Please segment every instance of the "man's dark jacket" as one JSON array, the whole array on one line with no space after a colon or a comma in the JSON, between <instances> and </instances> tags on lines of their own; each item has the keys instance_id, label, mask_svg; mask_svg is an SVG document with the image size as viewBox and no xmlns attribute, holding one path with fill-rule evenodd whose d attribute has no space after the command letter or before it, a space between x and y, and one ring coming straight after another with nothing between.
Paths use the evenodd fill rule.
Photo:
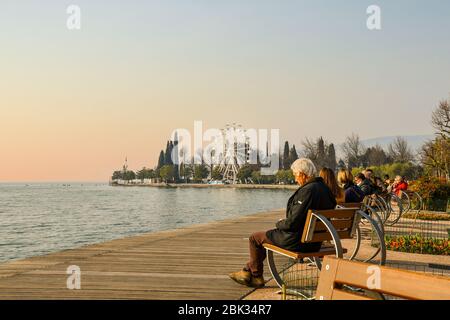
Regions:
<instances>
[{"instance_id":1,"label":"man's dark jacket","mask_svg":"<svg viewBox=\"0 0 450 320\"><path fill-rule=\"evenodd\" d=\"M321 243L300 244L300 240L306 221L307 214L309 210L323 210L334 209L336 206L336 200L330 190L324 182L322 178L318 177L312 179L298 189L288 201L286 213L286 219L277 222L276 229L267 231L266 236L276 245L291 251L304 252L311 252L320 250Z\"/></svg>"},{"instance_id":2,"label":"man's dark jacket","mask_svg":"<svg viewBox=\"0 0 450 320\"><path fill-rule=\"evenodd\" d=\"M362 182L359 186L360 188L366 196L371 195L374 193L374 192L372 184L370 180L366 178Z\"/></svg>"}]
</instances>

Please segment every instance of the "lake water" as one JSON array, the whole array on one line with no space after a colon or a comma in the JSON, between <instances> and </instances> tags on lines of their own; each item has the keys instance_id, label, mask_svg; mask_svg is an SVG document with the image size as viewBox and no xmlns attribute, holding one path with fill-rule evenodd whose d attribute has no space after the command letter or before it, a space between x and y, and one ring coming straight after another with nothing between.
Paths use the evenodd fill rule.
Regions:
<instances>
[{"instance_id":1,"label":"lake water","mask_svg":"<svg viewBox=\"0 0 450 320\"><path fill-rule=\"evenodd\" d=\"M0 184L0 262L29 257L100 242L150 232L172 229L195 224L226 219L284 207L293 190L228 189L176 188L171 189L144 187L111 187L105 184L72 184L68 185L58 184Z\"/></svg>"}]
</instances>

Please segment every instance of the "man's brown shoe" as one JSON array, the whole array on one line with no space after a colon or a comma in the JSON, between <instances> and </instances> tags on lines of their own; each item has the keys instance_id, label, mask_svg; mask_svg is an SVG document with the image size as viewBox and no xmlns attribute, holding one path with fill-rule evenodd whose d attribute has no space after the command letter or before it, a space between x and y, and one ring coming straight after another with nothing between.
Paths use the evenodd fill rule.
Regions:
<instances>
[{"instance_id":1,"label":"man's brown shoe","mask_svg":"<svg viewBox=\"0 0 450 320\"><path fill-rule=\"evenodd\" d=\"M255 288L260 288L265 286L265 281L263 277L264 276L256 277L252 276L250 281L248 285L249 286Z\"/></svg>"},{"instance_id":2,"label":"man's brown shoe","mask_svg":"<svg viewBox=\"0 0 450 320\"><path fill-rule=\"evenodd\" d=\"M242 285L249 286L249 284L252 278L251 273L248 271L242 270L242 271L231 273L229 275L230 278L236 282Z\"/></svg>"}]
</instances>

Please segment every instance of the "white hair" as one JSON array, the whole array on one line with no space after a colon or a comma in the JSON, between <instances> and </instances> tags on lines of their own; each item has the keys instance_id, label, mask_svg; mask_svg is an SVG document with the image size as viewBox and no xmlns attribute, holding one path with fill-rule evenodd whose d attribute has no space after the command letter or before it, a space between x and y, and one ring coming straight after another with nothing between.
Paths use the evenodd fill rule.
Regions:
<instances>
[{"instance_id":1,"label":"white hair","mask_svg":"<svg viewBox=\"0 0 450 320\"><path fill-rule=\"evenodd\" d=\"M316 174L316 168L314 164L310 159L305 158L301 158L297 160L291 165L292 172L293 170L294 175L297 175L301 173L305 174L308 177L314 177Z\"/></svg>"}]
</instances>

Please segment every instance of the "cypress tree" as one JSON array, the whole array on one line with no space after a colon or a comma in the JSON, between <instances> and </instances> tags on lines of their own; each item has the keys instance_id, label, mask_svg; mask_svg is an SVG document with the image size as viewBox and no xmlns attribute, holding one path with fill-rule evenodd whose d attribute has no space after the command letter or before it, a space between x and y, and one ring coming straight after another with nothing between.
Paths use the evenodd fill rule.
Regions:
<instances>
[{"instance_id":1,"label":"cypress tree","mask_svg":"<svg viewBox=\"0 0 450 320\"><path fill-rule=\"evenodd\" d=\"M283 159L283 168L284 170L288 170L290 166L289 161L289 151L290 153L289 145L288 141L286 141L284 146Z\"/></svg>"},{"instance_id":2,"label":"cypress tree","mask_svg":"<svg viewBox=\"0 0 450 320\"><path fill-rule=\"evenodd\" d=\"M336 155L335 148L333 143L331 143L328 148L328 153L327 158L328 162L327 166L334 171L336 171L337 164L336 159Z\"/></svg>"},{"instance_id":3,"label":"cypress tree","mask_svg":"<svg viewBox=\"0 0 450 320\"><path fill-rule=\"evenodd\" d=\"M164 152L165 151L161 150L158 161L157 169L159 169L163 167L164 165L165 159Z\"/></svg>"},{"instance_id":4,"label":"cypress tree","mask_svg":"<svg viewBox=\"0 0 450 320\"><path fill-rule=\"evenodd\" d=\"M297 153L295 145L294 144L290 150L289 157L289 168L292 164L292 163L298 159L298 153Z\"/></svg>"},{"instance_id":5,"label":"cypress tree","mask_svg":"<svg viewBox=\"0 0 450 320\"><path fill-rule=\"evenodd\" d=\"M166 149L164 159L164 164L167 165L172 165L173 163L171 157L173 146L172 141L167 141Z\"/></svg>"},{"instance_id":6,"label":"cypress tree","mask_svg":"<svg viewBox=\"0 0 450 320\"><path fill-rule=\"evenodd\" d=\"M317 145L317 160L318 168L316 169L320 170L324 167L327 166L327 162L325 148L325 143L322 137L321 136L318 140Z\"/></svg>"},{"instance_id":7,"label":"cypress tree","mask_svg":"<svg viewBox=\"0 0 450 320\"><path fill-rule=\"evenodd\" d=\"M178 182L179 180L179 168L178 149L178 141L177 136L175 136L175 140L173 144L174 161L172 161L174 165L174 176L175 182Z\"/></svg>"}]
</instances>

